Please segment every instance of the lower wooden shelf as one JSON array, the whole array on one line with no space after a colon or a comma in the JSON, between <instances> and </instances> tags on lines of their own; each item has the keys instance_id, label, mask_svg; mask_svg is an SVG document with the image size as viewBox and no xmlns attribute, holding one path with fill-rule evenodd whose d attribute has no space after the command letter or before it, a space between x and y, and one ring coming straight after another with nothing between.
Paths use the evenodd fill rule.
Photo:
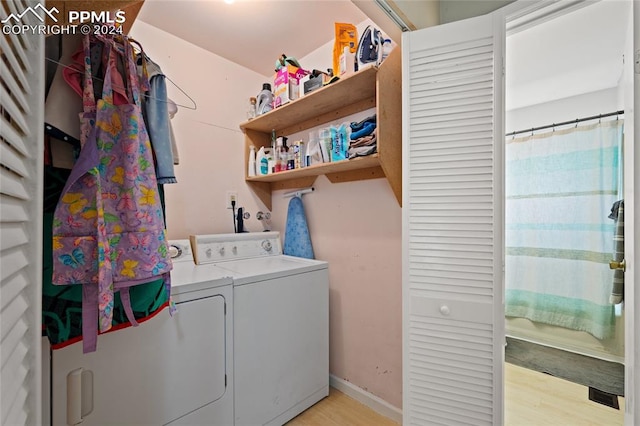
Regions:
<instances>
[{"instance_id":1,"label":"lower wooden shelf","mask_svg":"<svg viewBox=\"0 0 640 426\"><path fill-rule=\"evenodd\" d=\"M272 208L271 197L271 191L281 189L289 189L307 187L314 183L317 176L324 175L332 182L344 182L385 177L378 153L363 157L358 157L353 159L315 165L304 168L275 173L263 176L247 177L246 181L269 210Z\"/></svg>"}]
</instances>

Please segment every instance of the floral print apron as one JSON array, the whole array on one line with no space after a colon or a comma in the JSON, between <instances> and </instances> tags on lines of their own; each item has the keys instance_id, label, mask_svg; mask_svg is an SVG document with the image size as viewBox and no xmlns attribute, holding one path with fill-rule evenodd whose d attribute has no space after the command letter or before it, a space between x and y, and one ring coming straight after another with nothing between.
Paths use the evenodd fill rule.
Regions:
<instances>
[{"instance_id":1,"label":"floral print apron","mask_svg":"<svg viewBox=\"0 0 640 426\"><path fill-rule=\"evenodd\" d=\"M85 353L95 351L98 331L105 332L111 328L114 302L114 291L119 291L129 321L136 326L129 298L129 287L163 277L168 292L170 288L169 272L172 268L164 226L164 220L158 192L150 142L141 112L139 86L132 48L127 40L120 44L108 38L97 40L87 35L84 39L85 63L85 85L83 93L84 114L81 120L88 132L79 157L66 184L54 213L53 230L53 284L62 285L79 284L83 286L83 349ZM90 50L92 40L104 43L108 60L105 72L102 98L96 102L92 82ZM112 87L119 51L124 47L123 61L128 80L127 92L130 103L114 105Z\"/></svg>"}]
</instances>

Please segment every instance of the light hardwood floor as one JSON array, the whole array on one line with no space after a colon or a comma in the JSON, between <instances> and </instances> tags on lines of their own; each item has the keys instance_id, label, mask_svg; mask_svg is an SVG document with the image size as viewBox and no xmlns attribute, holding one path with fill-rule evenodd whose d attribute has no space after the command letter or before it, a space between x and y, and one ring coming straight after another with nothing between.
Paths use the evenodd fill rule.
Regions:
<instances>
[{"instance_id":1,"label":"light hardwood floor","mask_svg":"<svg viewBox=\"0 0 640 426\"><path fill-rule=\"evenodd\" d=\"M506 363L505 368L505 426L604 426L624 425L624 398L619 397L620 411L588 400L588 388L568 381ZM387 426L398 425L393 421L380 415L359 402L330 387L330 395L326 398L289 422L287 426Z\"/></svg>"},{"instance_id":2,"label":"light hardwood floor","mask_svg":"<svg viewBox=\"0 0 640 426\"><path fill-rule=\"evenodd\" d=\"M619 397L619 410L588 400L588 387L507 363L505 367L505 425L530 426L558 425L569 426L612 426L624 424L624 398Z\"/></svg>"},{"instance_id":3,"label":"light hardwood floor","mask_svg":"<svg viewBox=\"0 0 640 426\"><path fill-rule=\"evenodd\" d=\"M397 423L377 413L366 406L335 389L330 387L330 391L329 396L313 406L286 424L288 426L393 426L397 426Z\"/></svg>"}]
</instances>

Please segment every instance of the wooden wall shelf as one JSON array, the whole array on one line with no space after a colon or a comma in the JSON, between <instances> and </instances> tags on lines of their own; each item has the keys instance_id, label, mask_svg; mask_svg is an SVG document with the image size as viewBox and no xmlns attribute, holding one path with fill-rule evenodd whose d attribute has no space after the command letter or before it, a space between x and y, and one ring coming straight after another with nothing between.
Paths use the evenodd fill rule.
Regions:
<instances>
[{"instance_id":1,"label":"wooden wall shelf","mask_svg":"<svg viewBox=\"0 0 640 426\"><path fill-rule=\"evenodd\" d=\"M278 135L290 135L310 128L337 121L352 114L372 108L376 108L377 120L377 143L378 153L365 157L316 165L305 168L276 173L264 176L245 177L247 183L269 210L272 208L271 191L279 189L290 189L312 185L318 175L325 175L333 183L386 177L400 205L402 205L402 176L401 129L402 125L401 76L401 50L397 47L379 67L369 67L260 116L239 125L245 134L245 165L248 160L250 146L255 146L256 153L261 146L271 147L271 132L274 128Z\"/></svg>"}]
</instances>

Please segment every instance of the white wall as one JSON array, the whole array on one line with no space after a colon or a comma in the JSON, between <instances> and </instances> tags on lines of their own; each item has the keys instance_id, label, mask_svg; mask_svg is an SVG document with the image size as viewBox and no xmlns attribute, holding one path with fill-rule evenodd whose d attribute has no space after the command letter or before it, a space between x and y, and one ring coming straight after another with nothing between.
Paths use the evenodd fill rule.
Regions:
<instances>
[{"instance_id":1,"label":"white wall","mask_svg":"<svg viewBox=\"0 0 640 426\"><path fill-rule=\"evenodd\" d=\"M514 1L515 0L484 0L480 1L476 0L440 0L440 23L443 24L482 15L489 13L506 5Z\"/></svg>"},{"instance_id":2,"label":"white wall","mask_svg":"<svg viewBox=\"0 0 640 426\"><path fill-rule=\"evenodd\" d=\"M245 207L252 217L246 224L249 230L262 230L262 226L254 217L261 206L245 184L244 137L238 126L246 119L246 108L250 96L254 96L260 91L265 78L254 72L213 54L137 19L130 34L142 44L149 57L160 65L164 73L196 102L198 108L194 111L180 106L172 122L178 145L180 162L175 171L178 183L165 185L167 226L169 239L186 238L191 234L224 233L233 232L232 212L225 208L226 190L238 191L238 207ZM168 96L178 104L190 105L190 100L168 81Z\"/></svg>"},{"instance_id":3,"label":"white wall","mask_svg":"<svg viewBox=\"0 0 640 426\"><path fill-rule=\"evenodd\" d=\"M505 117L505 133L556 123L607 113L623 109L623 100L617 87L579 95L550 102L507 111Z\"/></svg>"}]
</instances>

